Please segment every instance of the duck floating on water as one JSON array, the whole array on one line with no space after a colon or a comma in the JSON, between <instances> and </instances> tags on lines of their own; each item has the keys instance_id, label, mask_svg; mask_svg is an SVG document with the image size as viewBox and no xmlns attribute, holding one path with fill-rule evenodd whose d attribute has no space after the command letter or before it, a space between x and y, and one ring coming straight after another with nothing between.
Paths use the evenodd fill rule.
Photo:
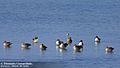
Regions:
<instances>
[{"instance_id":1,"label":"duck floating on water","mask_svg":"<svg viewBox=\"0 0 120 68\"><path fill-rule=\"evenodd\" d=\"M61 45L60 43L59 48L63 49L67 49L65 48L69 45L67 43L61 42Z\"/></svg>"},{"instance_id":2,"label":"duck floating on water","mask_svg":"<svg viewBox=\"0 0 120 68\"><path fill-rule=\"evenodd\" d=\"M21 44L21 48L27 48L25 49L29 48L30 45L31 47L31 44L26 42L24 42Z\"/></svg>"},{"instance_id":3,"label":"duck floating on water","mask_svg":"<svg viewBox=\"0 0 120 68\"><path fill-rule=\"evenodd\" d=\"M57 46L61 44L61 43L60 39L57 39L56 44Z\"/></svg>"},{"instance_id":4,"label":"duck floating on water","mask_svg":"<svg viewBox=\"0 0 120 68\"><path fill-rule=\"evenodd\" d=\"M65 34L67 35L67 43L70 44L72 43L72 39L69 35L69 33Z\"/></svg>"},{"instance_id":5,"label":"duck floating on water","mask_svg":"<svg viewBox=\"0 0 120 68\"><path fill-rule=\"evenodd\" d=\"M101 40L97 35L95 38L95 42L100 43L100 39Z\"/></svg>"},{"instance_id":6,"label":"duck floating on water","mask_svg":"<svg viewBox=\"0 0 120 68\"><path fill-rule=\"evenodd\" d=\"M79 52L80 52L81 48L83 51L83 46L81 46L74 44L73 49L74 51Z\"/></svg>"},{"instance_id":7,"label":"duck floating on water","mask_svg":"<svg viewBox=\"0 0 120 68\"><path fill-rule=\"evenodd\" d=\"M32 39L33 43L38 43L38 37L37 36Z\"/></svg>"},{"instance_id":8,"label":"duck floating on water","mask_svg":"<svg viewBox=\"0 0 120 68\"><path fill-rule=\"evenodd\" d=\"M59 47L62 41L59 40L61 39L57 39L56 42L56 48L60 48Z\"/></svg>"},{"instance_id":9,"label":"duck floating on water","mask_svg":"<svg viewBox=\"0 0 120 68\"><path fill-rule=\"evenodd\" d=\"M46 50L47 49L47 45L46 47L43 43L40 45L40 49L42 50Z\"/></svg>"},{"instance_id":10,"label":"duck floating on water","mask_svg":"<svg viewBox=\"0 0 120 68\"><path fill-rule=\"evenodd\" d=\"M77 45L82 46L84 45L83 40L80 40L79 44Z\"/></svg>"},{"instance_id":11,"label":"duck floating on water","mask_svg":"<svg viewBox=\"0 0 120 68\"><path fill-rule=\"evenodd\" d=\"M4 48L10 48L10 46L12 43L8 41L4 41L3 44Z\"/></svg>"},{"instance_id":12,"label":"duck floating on water","mask_svg":"<svg viewBox=\"0 0 120 68\"><path fill-rule=\"evenodd\" d=\"M112 47L108 47L108 45L105 49L106 52L113 52L114 48Z\"/></svg>"}]
</instances>

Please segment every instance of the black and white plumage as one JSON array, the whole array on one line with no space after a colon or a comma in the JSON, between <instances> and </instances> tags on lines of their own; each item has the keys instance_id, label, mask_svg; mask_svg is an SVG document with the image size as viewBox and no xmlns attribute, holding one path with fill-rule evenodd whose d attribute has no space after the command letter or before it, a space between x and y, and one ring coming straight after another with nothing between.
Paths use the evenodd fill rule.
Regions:
<instances>
[{"instance_id":1,"label":"black and white plumage","mask_svg":"<svg viewBox=\"0 0 120 68\"><path fill-rule=\"evenodd\" d=\"M97 36L95 38L95 42L98 42L99 43L101 39Z\"/></svg>"},{"instance_id":2,"label":"black and white plumage","mask_svg":"<svg viewBox=\"0 0 120 68\"><path fill-rule=\"evenodd\" d=\"M79 46L83 46L84 45L83 40L79 40L81 41L78 43Z\"/></svg>"},{"instance_id":3,"label":"black and white plumage","mask_svg":"<svg viewBox=\"0 0 120 68\"><path fill-rule=\"evenodd\" d=\"M73 49L75 51L80 51L82 49L83 51L83 46L81 46L74 44Z\"/></svg>"},{"instance_id":4,"label":"black and white plumage","mask_svg":"<svg viewBox=\"0 0 120 68\"><path fill-rule=\"evenodd\" d=\"M67 43L61 42L61 45L60 43L59 48L63 49L67 49L65 48L69 45Z\"/></svg>"},{"instance_id":5,"label":"black and white plumage","mask_svg":"<svg viewBox=\"0 0 120 68\"><path fill-rule=\"evenodd\" d=\"M40 47L40 49L44 50L48 49L46 48L48 47L43 44L41 44Z\"/></svg>"},{"instance_id":6,"label":"black and white plumage","mask_svg":"<svg viewBox=\"0 0 120 68\"><path fill-rule=\"evenodd\" d=\"M56 45L59 46L61 43L60 39L57 39L56 41Z\"/></svg>"}]
</instances>

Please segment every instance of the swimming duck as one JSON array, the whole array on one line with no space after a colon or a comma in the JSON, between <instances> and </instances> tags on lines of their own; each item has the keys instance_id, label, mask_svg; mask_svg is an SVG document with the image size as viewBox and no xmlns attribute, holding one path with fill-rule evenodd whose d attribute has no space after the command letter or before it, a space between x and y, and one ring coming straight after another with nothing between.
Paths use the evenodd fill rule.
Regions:
<instances>
[{"instance_id":1,"label":"swimming duck","mask_svg":"<svg viewBox=\"0 0 120 68\"><path fill-rule=\"evenodd\" d=\"M41 50L46 50L47 47L43 44L41 44L40 47Z\"/></svg>"},{"instance_id":2,"label":"swimming duck","mask_svg":"<svg viewBox=\"0 0 120 68\"><path fill-rule=\"evenodd\" d=\"M68 37L67 39L67 43L70 44L72 43L72 41L71 37Z\"/></svg>"},{"instance_id":3,"label":"swimming duck","mask_svg":"<svg viewBox=\"0 0 120 68\"><path fill-rule=\"evenodd\" d=\"M108 45L105 49L106 52L111 52L115 49L112 47L108 47Z\"/></svg>"},{"instance_id":4,"label":"swimming duck","mask_svg":"<svg viewBox=\"0 0 120 68\"><path fill-rule=\"evenodd\" d=\"M10 46L12 43L8 41L4 41L3 44L4 47L6 48L10 48Z\"/></svg>"},{"instance_id":5,"label":"swimming duck","mask_svg":"<svg viewBox=\"0 0 120 68\"><path fill-rule=\"evenodd\" d=\"M65 34L67 35L67 43L70 44L72 43L72 39L69 35L69 33Z\"/></svg>"},{"instance_id":6,"label":"swimming duck","mask_svg":"<svg viewBox=\"0 0 120 68\"><path fill-rule=\"evenodd\" d=\"M30 48L28 47L32 45L29 43L24 42L21 44L21 48Z\"/></svg>"},{"instance_id":7,"label":"swimming duck","mask_svg":"<svg viewBox=\"0 0 120 68\"><path fill-rule=\"evenodd\" d=\"M84 45L83 40L80 40L79 44L77 45L82 46Z\"/></svg>"},{"instance_id":8,"label":"swimming duck","mask_svg":"<svg viewBox=\"0 0 120 68\"><path fill-rule=\"evenodd\" d=\"M64 49L68 46L68 44L63 42L61 42L61 45L60 43L59 48Z\"/></svg>"},{"instance_id":9,"label":"swimming duck","mask_svg":"<svg viewBox=\"0 0 120 68\"><path fill-rule=\"evenodd\" d=\"M95 38L95 42L98 42L99 43L101 39L97 36Z\"/></svg>"},{"instance_id":10,"label":"swimming duck","mask_svg":"<svg viewBox=\"0 0 120 68\"><path fill-rule=\"evenodd\" d=\"M61 39L57 39L56 44L56 48L60 48L59 47L62 41L59 40Z\"/></svg>"},{"instance_id":11,"label":"swimming duck","mask_svg":"<svg viewBox=\"0 0 120 68\"><path fill-rule=\"evenodd\" d=\"M56 45L60 45L61 43L60 39L57 39L56 44Z\"/></svg>"},{"instance_id":12,"label":"swimming duck","mask_svg":"<svg viewBox=\"0 0 120 68\"><path fill-rule=\"evenodd\" d=\"M73 49L74 51L78 51L79 53L80 49L83 49L83 46L81 46L74 44Z\"/></svg>"},{"instance_id":13,"label":"swimming duck","mask_svg":"<svg viewBox=\"0 0 120 68\"><path fill-rule=\"evenodd\" d=\"M38 43L38 37L35 37L31 40L33 40L33 43Z\"/></svg>"},{"instance_id":14,"label":"swimming duck","mask_svg":"<svg viewBox=\"0 0 120 68\"><path fill-rule=\"evenodd\" d=\"M59 49L60 54L61 56L65 54L67 50L68 49Z\"/></svg>"}]
</instances>

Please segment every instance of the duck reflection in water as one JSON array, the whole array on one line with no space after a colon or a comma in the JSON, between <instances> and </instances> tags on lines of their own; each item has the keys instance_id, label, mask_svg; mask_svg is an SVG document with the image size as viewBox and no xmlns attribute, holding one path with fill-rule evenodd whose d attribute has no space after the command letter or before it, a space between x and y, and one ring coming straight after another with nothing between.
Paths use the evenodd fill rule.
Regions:
<instances>
[{"instance_id":1,"label":"duck reflection in water","mask_svg":"<svg viewBox=\"0 0 120 68\"><path fill-rule=\"evenodd\" d=\"M59 49L60 56L62 56L66 53L67 49Z\"/></svg>"}]
</instances>

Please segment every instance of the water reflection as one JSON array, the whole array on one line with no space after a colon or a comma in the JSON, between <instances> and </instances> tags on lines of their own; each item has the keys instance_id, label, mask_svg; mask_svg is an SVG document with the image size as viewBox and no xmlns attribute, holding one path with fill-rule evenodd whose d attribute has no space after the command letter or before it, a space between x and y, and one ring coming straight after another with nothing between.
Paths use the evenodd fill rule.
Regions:
<instances>
[{"instance_id":1,"label":"water reflection","mask_svg":"<svg viewBox=\"0 0 120 68\"><path fill-rule=\"evenodd\" d=\"M59 45L56 45L56 49L59 49Z\"/></svg>"},{"instance_id":2,"label":"water reflection","mask_svg":"<svg viewBox=\"0 0 120 68\"><path fill-rule=\"evenodd\" d=\"M101 42L95 42L95 46L98 46L100 43Z\"/></svg>"},{"instance_id":3,"label":"water reflection","mask_svg":"<svg viewBox=\"0 0 120 68\"><path fill-rule=\"evenodd\" d=\"M11 46L7 47L4 46L3 48L11 48Z\"/></svg>"},{"instance_id":4,"label":"water reflection","mask_svg":"<svg viewBox=\"0 0 120 68\"><path fill-rule=\"evenodd\" d=\"M62 56L66 53L67 49L58 49L58 51L60 54L60 56Z\"/></svg>"},{"instance_id":5,"label":"water reflection","mask_svg":"<svg viewBox=\"0 0 120 68\"><path fill-rule=\"evenodd\" d=\"M98 51L99 47L97 45L95 48L95 56L97 59L98 55L99 49Z\"/></svg>"},{"instance_id":6,"label":"water reflection","mask_svg":"<svg viewBox=\"0 0 120 68\"><path fill-rule=\"evenodd\" d=\"M73 50L73 54L77 54L82 52L83 51L77 50Z\"/></svg>"},{"instance_id":7,"label":"water reflection","mask_svg":"<svg viewBox=\"0 0 120 68\"><path fill-rule=\"evenodd\" d=\"M59 46L56 46L56 50L60 53L64 53L63 54L68 50L66 49L59 48Z\"/></svg>"},{"instance_id":8,"label":"water reflection","mask_svg":"<svg viewBox=\"0 0 120 68\"><path fill-rule=\"evenodd\" d=\"M44 55L46 51L46 49L40 49L40 55Z\"/></svg>"},{"instance_id":9,"label":"water reflection","mask_svg":"<svg viewBox=\"0 0 120 68\"><path fill-rule=\"evenodd\" d=\"M21 50L30 50L30 48L21 48Z\"/></svg>"},{"instance_id":10,"label":"water reflection","mask_svg":"<svg viewBox=\"0 0 120 68\"><path fill-rule=\"evenodd\" d=\"M37 43L31 43L36 46L40 44Z\"/></svg>"},{"instance_id":11,"label":"water reflection","mask_svg":"<svg viewBox=\"0 0 120 68\"><path fill-rule=\"evenodd\" d=\"M105 54L112 54L114 52L107 52L106 50Z\"/></svg>"}]
</instances>

